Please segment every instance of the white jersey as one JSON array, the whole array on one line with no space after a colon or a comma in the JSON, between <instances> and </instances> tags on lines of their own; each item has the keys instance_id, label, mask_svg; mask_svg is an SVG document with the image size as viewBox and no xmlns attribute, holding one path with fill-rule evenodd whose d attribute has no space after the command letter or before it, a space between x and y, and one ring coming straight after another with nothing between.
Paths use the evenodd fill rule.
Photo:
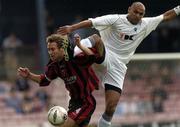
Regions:
<instances>
[{"instance_id":1,"label":"white jersey","mask_svg":"<svg viewBox=\"0 0 180 127\"><path fill-rule=\"evenodd\" d=\"M94 18L95 19L91 18L88 20L91 20L94 28L98 30L104 43L106 48L108 52L109 53L113 55L114 53L118 55L115 56L119 58L116 58L120 60L124 63L127 64L130 60L135 51L138 46L146 36L150 34L153 30L155 30L158 25L163 19L163 15L158 16L156 17L152 17L142 18L142 21L136 25L131 24L127 19L127 15L126 14L122 15L115 14L113 15L108 15L100 17Z\"/></svg>"}]
</instances>

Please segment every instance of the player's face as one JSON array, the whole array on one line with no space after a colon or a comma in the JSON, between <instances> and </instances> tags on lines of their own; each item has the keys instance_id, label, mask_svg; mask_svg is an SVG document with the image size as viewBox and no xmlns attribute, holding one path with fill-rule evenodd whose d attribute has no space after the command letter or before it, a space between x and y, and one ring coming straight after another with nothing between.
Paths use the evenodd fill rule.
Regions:
<instances>
[{"instance_id":1,"label":"player's face","mask_svg":"<svg viewBox=\"0 0 180 127\"><path fill-rule=\"evenodd\" d=\"M63 59L64 57L64 49L63 48L59 48L56 42L51 42L53 43L48 43L47 46L48 52L51 60L54 61L59 61Z\"/></svg>"},{"instance_id":2,"label":"player's face","mask_svg":"<svg viewBox=\"0 0 180 127\"><path fill-rule=\"evenodd\" d=\"M131 23L135 25L139 23L143 17L145 13L145 7L143 6L138 5L140 6L133 6L129 7L128 12L128 19Z\"/></svg>"}]
</instances>

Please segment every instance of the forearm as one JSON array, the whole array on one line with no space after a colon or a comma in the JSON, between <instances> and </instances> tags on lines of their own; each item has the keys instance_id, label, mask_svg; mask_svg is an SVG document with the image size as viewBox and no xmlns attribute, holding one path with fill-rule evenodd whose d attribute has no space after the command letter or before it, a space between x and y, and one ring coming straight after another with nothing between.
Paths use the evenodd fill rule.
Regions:
<instances>
[{"instance_id":1,"label":"forearm","mask_svg":"<svg viewBox=\"0 0 180 127\"><path fill-rule=\"evenodd\" d=\"M92 22L89 20L85 20L76 24L71 25L72 31L74 31L78 29L85 28L93 27L92 26Z\"/></svg>"},{"instance_id":2,"label":"forearm","mask_svg":"<svg viewBox=\"0 0 180 127\"><path fill-rule=\"evenodd\" d=\"M180 8L178 5L177 7L168 11L163 14L164 17L163 21L166 21L171 20L178 16L180 13Z\"/></svg>"},{"instance_id":3,"label":"forearm","mask_svg":"<svg viewBox=\"0 0 180 127\"><path fill-rule=\"evenodd\" d=\"M26 77L29 79L37 83L40 83L41 81L41 76L30 72L28 76Z\"/></svg>"},{"instance_id":4,"label":"forearm","mask_svg":"<svg viewBox=\"0 0 180 127\"><path fill-rule=\"evenodd\" d=\"M82 45L79 47L86 55L93 55L94 54L90 48L89 50L89 48Z\"/></svg>"}]
</instances>

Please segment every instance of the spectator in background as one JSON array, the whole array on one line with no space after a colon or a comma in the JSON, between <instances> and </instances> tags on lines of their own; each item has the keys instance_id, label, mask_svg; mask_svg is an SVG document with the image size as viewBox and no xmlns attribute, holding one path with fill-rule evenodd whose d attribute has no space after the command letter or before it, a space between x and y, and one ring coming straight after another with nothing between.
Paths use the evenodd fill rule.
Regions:
<instances>
[{"instance_id":1,"label":"spectator in background","mask_svg":"<svg viewBox=\"0 0 180 127\"><path fill-rule=\"evenodd\" d=\"M142 73L140 72L138 67L134 67L132 68L131 69L131 70L129 74L129 77L131 81L139 80L142 79Z\"/></svg>"},{"instance_id":2,"label":"spectator in background","mask_svg":"<svg viewBox=\"0 0 180 127\"><path fill-rule=\"evenodd\" d=\"M154 85L152 92L151 91L152 103L153 111L156 112L163 112L164 110L163 103L167 98L167 93L164 88L162 84L162 80L161 77L156 77L155 79L154 77L153 87Z\"/></svg>"},{"instance_id":3,"label":"spectator in background","mask_svg":"<svg viewBox=\"0 0 180 127\"><path fill-rule=\"evenodd\" d=\"M12 108L18 113L22 113L21 102L22 104L22 99L19 97L17 92L15 88L11 88L10 92L9 93L9 97L5 98L4 102L5 102L7 106Z\"/></svg>"},{"instance_id":4,"label":"spectator in background","mask_svg":"<svg viewBox=\"0 0 180 127\"><path fill-rule=\"evenodd\" d=\"M160 70L160 64L156 62L152 62L154 63L150 63L152 64L150 65L149 70L151 70L151 73L148 73L147 77L144 79L146 79L146 83L148 84L148 87L150 83L150 87L152 85L156 85L155 79L156 80L158 76L159 78Z\"/></svg>"},{"instance_id":5,"label":"spectator in background","mask_svg":"<svg viewBox=\"0 0 180 127\"><path fill-rule=\"evenodd\" d=\"M30 90L30 84L29 84L27 79L20 77L22 76L17 76L16 82L15 86L16 84L16 89L21 92L22 92Z\"/></svg>"},{"instance_id":6,"label":"spectator in background","mask_svg":"<svg viewBox=\"0 0 180 127\"><path fill-rule=\"evenodd\" d=\"M49 99L50 101L50 95L48 95L48 94L44 89L40 89L35 93L35 97L39 99L42 104L43 104L44 108L48 108L50 104Z\"/></svg>"},{"instance_id":7,"label":"spectator in background","mask_svg":"<svg viewBox=\"0 0 180 127\"><path fill-rule=\"evenodd\" d=\"M3 53L4 57L4 62L6 73L7 79L10 81L15 82L16 74L16 70L18 65L17 50L18 48L22 46L22 41L14 34L16 33L10 33L8 37L5 38L2 44L2 46L4 54Z\"/></svg>"},{"instance_id":8,"label":"spectator in background","mask_svg":"<svg viewBox=\"0 0 180 127\"><path fill-rule=\"evenodd\" d=\"M43 101L39 100L41 99L36 96L33 97L32 105L33 103L32 112L37 112L35 113L45 111L47 109L45 104L41 102Z\"/></svg>"},{"instance_id":9,"label":"spectator in background","mask_svg":"<svg viewBox=\"0 0 180 127\"><path fill-rule=\"evenodd\" d=\"M139 96L139 99L140 101L138 105L138 113L141 115L147 115L152 113L153 112L152 109L153 111L152 106L152 102L150 96L146 96L143 95Z\"/></svg>"},{"instance_id":10,"label":"spectator in background","mask_svg":"<svg viewBox=\"0 0 180 127\"><path fill-rule=\"evenodd\" d=\"M167 66L163 66L162 68L161 66L161 70L160 74L161 72L162 84L165 85L172 84L173 83L173 79L172 72L171 68Z\"/></svg>"},{"instance_id":11,"label":"spectator in background","mask_svg":"<svg viewBox=\"0 0 180 127\"><path fill-rule=\"evenodd\" d=\"M21 105L22 109L22 113L25 114L32 113L33 111L33 105L34 107L33 102L33 97L34 96L30 95L30 91L27 91L23 93L23 97Z\"/></svg>"},{"instance_id":12,"label":"spectator in background","mask_svg":"<svg viewBox=\"0 0 180 127\"><path fill-rule=\"evenodd\" d=\"M126 116L131 115L133 115L138 113L138 106L139 102L138 97L137 95L129 94L126 99L127 100L122 103L123 104L122 107L123 107L122 111L123 115L128 115ZM120 105L122 104L120 103L119 103Z\"/></svg>"}]
</instances>

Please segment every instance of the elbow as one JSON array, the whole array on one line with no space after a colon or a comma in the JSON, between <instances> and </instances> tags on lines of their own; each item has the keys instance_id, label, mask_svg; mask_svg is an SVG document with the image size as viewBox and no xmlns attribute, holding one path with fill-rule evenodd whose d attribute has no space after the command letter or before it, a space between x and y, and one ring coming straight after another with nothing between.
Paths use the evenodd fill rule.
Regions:
<instances>
[{"instance_id":1,"label":"elbow","mask_svg":"<svg viewBox=\"0 0 180 127\"><path fill-rule=\"evenodd\" d=\"M93 24L91 20L87 20L87 25L88 27L92 27L93 25Z\"/></svg>"}]
</instances>

